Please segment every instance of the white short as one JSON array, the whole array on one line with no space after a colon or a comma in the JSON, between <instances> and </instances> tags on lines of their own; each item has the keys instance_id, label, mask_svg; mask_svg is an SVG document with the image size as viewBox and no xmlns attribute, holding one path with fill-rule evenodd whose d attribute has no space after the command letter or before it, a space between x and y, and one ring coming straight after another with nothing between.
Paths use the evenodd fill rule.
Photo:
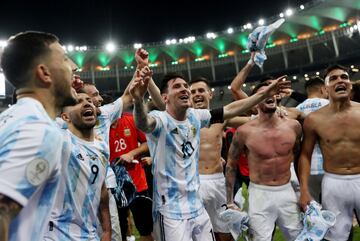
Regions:
<instances>
[{"instance_id":1,"label":"white short","mask_svg":"<svg viewBox=\"0 0 360 241\"><path fill-rule=\"evenodd\" d=\"M297 203L297 197L290 183L290 182L284 185L278 186L268 186L255 184L250 182L249 189L249 212L248 212L250 220L250 235L253 241L267 241L271 240L273 231L276 223L280 228L284 235L286 240L295 240L297 236L302 230L302 226L299 207Z\"/></svg>"},{"instance_id":2,"label":"white short","mask_svg":"<svg viewBox=\"0 0 360 241\"><path fill-rule=\"evenodd\" d=\"M219 215L220 211L225 209L220 207L226 203L226 193L225 178L223 173L215 173L217 174L204 175L200 175L200 186L199 193L204 205L207 212L210 217L211 222L213 226L214 232L221 233L229 233L227 225L221 219Z\"/></svg>"},{"instance_id":3,"label":"white short","mask_svg":"<svg viewBox=\"0 0 360 241\"><path fill-rule=\"evenodd\" d=\"M198 216L194 218L177 220L168 218L159 213L158 212L156 220L154 223L154 237L156 241L215 241L215 237L209 217L206 211L204 209L203 212Z\"/></svg>"},{"instance_id":4,"label":"white short","mask_svg":"<svg viewBox=\"0 0 360 241\"><path fill-rule=\"evenodd\" d=\"M323 208L331 211L335 213L336 217L336 222L334 226L330 228L325 238L331 241L344 241L348 240L349 235L352 225L353 216L354 214L354 209L359 216L360 212L360 174L354 175L340 175L325 173L323 178L322 185L322 202Z\"/></svg>"}]
</instances>

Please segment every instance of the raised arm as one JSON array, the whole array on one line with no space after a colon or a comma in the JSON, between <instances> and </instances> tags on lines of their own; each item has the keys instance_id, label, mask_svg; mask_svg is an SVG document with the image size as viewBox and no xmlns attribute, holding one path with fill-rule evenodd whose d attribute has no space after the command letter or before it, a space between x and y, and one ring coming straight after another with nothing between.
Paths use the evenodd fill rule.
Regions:
<instances>
[{"instance_id":1,"label":"raised arm","mask_svg":"<svg viewBox=\"0 0 360 241\"><path fill-rule=\"evenodd\" d=\"M150 133L155 128L156 124L156 123L155 119L149 116L148 116L143 98L147 90L149 79L149 78L142 79L139 74L132 83L130 87L129 91L134 100L134 115L136 126L142 131L146 133Z\"/></svg>"},{"instance_id":2,"label":"raised arm","mask_svg":"<svg viewBox=\"0 0 360 241\"><path fill-rule=\"evenodd\" d=\"M255 54L255 52L251 52L251 56L250 60L237 75L233 80L231 84L231 91L234 99L237 100L244 99L248 97L248 96L242 89L242 85L245 83L246 79L250 73L254 65L253 59Z\"/></svg>"},{"instance_id":3,"label":"raised arm","mask_svg":"<svg viewBox=\"0 0 360 241\"><path fill-rule=\"evenodd\" d=\"M308 181L310 173L311 159L313 151L317 138L317 136L314 130L314 126L311 114L305 118L303 129L303 133L304 133L301 151L299 159L299 166L298 171L299 169L300 192L300 198L299 202L303 210L306 210L306 207L313 198L311 196L308 189Z\"/></svg>"},{"instance_id":4,"label":"raised arm","mask_svg":"<svg viewBox=\"0 0 360 241\"><path fill-rule=\"evenodd\" d=\"M4 195L0 194L0 241L8 241L9 232L9 228L12 220L21 210L22 206L15 201L8 197Z\"/></svg>"},{"instance_id":5,"label":"raised arm","mask_svg":"<svg viewBox=\"0 0 360 241\"><path fill-rule=\"evenodd\" d=\"M141 73L142 77L149 76L150 78L148 86L148 91L156 107L160 110L165 110L165 103L164 103L159 89L156 85L152 77L152 72L149 67L149 56L148 52L144 49L140 48L135 53L135 59L137 63L138 67L137 68L141 70Z\"/></svg>"},{"instance_id":6,"label":"raised arm","mask_svg":"<svg viewBox=\"0 0 360 241\"><path fill-rule=\"evenodd\" d=\"M240 155L243 151L244 145L243 136L244 135L239 132L241 132L241 128L239 128L235 133L234 137L233 137L232 141L228 154L225 177L226 179L226 190L227 204L229 208L234 208L235 206L233 198L234 196L234 184L236 179L237 167L237 163L239 159Z\"/></svg>"},{"instance_id":7,"label":"raised arm","mask_svg":"<svg viewBox=\"0 0 360 241\"><path fill-rule=\"evenodd\" d=\"M285 76L281 76L281 77L272 82L271 84L262 90L259 91L255 94L245 99L235 101L225 106L224 107L224 119L228 119L239 115L248 110L263 100L267 98L276 94L284 92L285 90L290 88L290 81L284 80Z\"/></svg>"},{"instance_id":8,"label":"raised arm","mask_svg":"<svg viewBox=\"0 0 360 241\"><path fill-rule=\"evenodd\" d=\"M112 235L111 226L111 221L109 207L109 198L107 189L104 182L101 190L100 205L100 211L99 209L100 216L100 220L103 232L102 234L101 241L111 241L111 233Z\"/></svg>"}]
</instances>

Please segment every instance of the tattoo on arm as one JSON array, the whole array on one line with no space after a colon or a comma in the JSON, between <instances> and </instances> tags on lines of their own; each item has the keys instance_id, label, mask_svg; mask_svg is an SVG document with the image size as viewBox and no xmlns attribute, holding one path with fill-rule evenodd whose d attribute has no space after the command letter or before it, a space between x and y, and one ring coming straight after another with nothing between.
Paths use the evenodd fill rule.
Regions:
<instances>
[{"instance_id":1,"label":"tattoo on arm","mask_svg":"<svg viewBox=\"0 0 360 241\"><path fill-rule=\"evenodd\" d=\"M10 223L11 223L12 219L21 211L22 206L13 200L12 199L0 194L0 241L8 241Z\"/></svg>"},{"instance_id":2,"label":"tattoo on arm","mask_svg":"<svg viewBox=\"0 0 360 241\"><path fill-rule=\"evenodd\" d=\"M226 167L226 174L225 172L226 178L226 183L227 199L227 203L232 203L233 201L233 196L234 184L236 179L237 165L236 165L240 156L241 152L241 148L242 148L239 141L239 135L238 131L237 131L234 136L230 147L228 155L228 159Z\"/></svg>"},{"instance_id":3,"label":"tattoo on arm","mask_svg":"<svg viewBox=\"0 0 360 241\"><path fill-rule=\"evenodd\" d=\"M134 108L134 114L136 126L141 130L146 133L148 133L152 131L155 127L155 123L154 119L153 119L147 115L145 106L143 102L144 101L135 101Z\"/></svg>"}]
</instances>

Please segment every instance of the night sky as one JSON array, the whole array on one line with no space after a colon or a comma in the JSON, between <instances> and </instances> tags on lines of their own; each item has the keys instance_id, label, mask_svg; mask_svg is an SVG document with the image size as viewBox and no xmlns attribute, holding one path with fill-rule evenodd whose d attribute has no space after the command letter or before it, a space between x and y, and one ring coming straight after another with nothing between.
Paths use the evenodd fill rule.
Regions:
<instances>
[{"instance_id":1,"label":"night sky","mask_svg":"<svg viewBox=\"0 0 360 241\"><path fill-rule=\"evenodd\" d=\"M51 32L57 35L63 44L99 46L104 44L107 40L112 39L119 44L132 44L136 42L145 43L163 41L169 38L182 38L191 35L197 36L205 34L209 31L220 31L225 30L229 27L240 26L249 21L255 22L260 18L265 18L277 15L288 7L296 7L309 1L307 0L260 0L245 1L213 0L218 3L208 3L211 1L149 1L145 2L120 0L116 1L56 1L52 0L46 1L6 1L0 1L0 39L5 39L17 32L28 30L35 30Z\"/></svg>"}]
</instances>

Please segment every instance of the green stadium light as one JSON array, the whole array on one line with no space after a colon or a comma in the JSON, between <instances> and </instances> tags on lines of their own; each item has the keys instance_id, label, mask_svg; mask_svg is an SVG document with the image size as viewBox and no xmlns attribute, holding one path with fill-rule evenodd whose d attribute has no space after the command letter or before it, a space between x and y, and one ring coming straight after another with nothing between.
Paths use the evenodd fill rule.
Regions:
<instances>
[{"instance_id":1,"label":"green stadium light","mask_svg":"<svg viewBox=\"0 0 360 241\"><path fill-rule=\"evenodd\" d=\"M76 53L72 56L72 58L76 64L77 64L78 68L83 68L84 65L85 55L86 54L78 52Z\"/></svg>"},{"instance_id":2,"label":"green stadium light","mask_svg":"<svg viewBox=\"0 0 360 241\"><path fill-rule=\"evenodd\" d=\"M99 52L98 59L99 61L102 66L103 67L107 66L109 63L111 59L111 57L107 55L103 52L101 52L100 54Z\"/></svg>"}]
</instances>

